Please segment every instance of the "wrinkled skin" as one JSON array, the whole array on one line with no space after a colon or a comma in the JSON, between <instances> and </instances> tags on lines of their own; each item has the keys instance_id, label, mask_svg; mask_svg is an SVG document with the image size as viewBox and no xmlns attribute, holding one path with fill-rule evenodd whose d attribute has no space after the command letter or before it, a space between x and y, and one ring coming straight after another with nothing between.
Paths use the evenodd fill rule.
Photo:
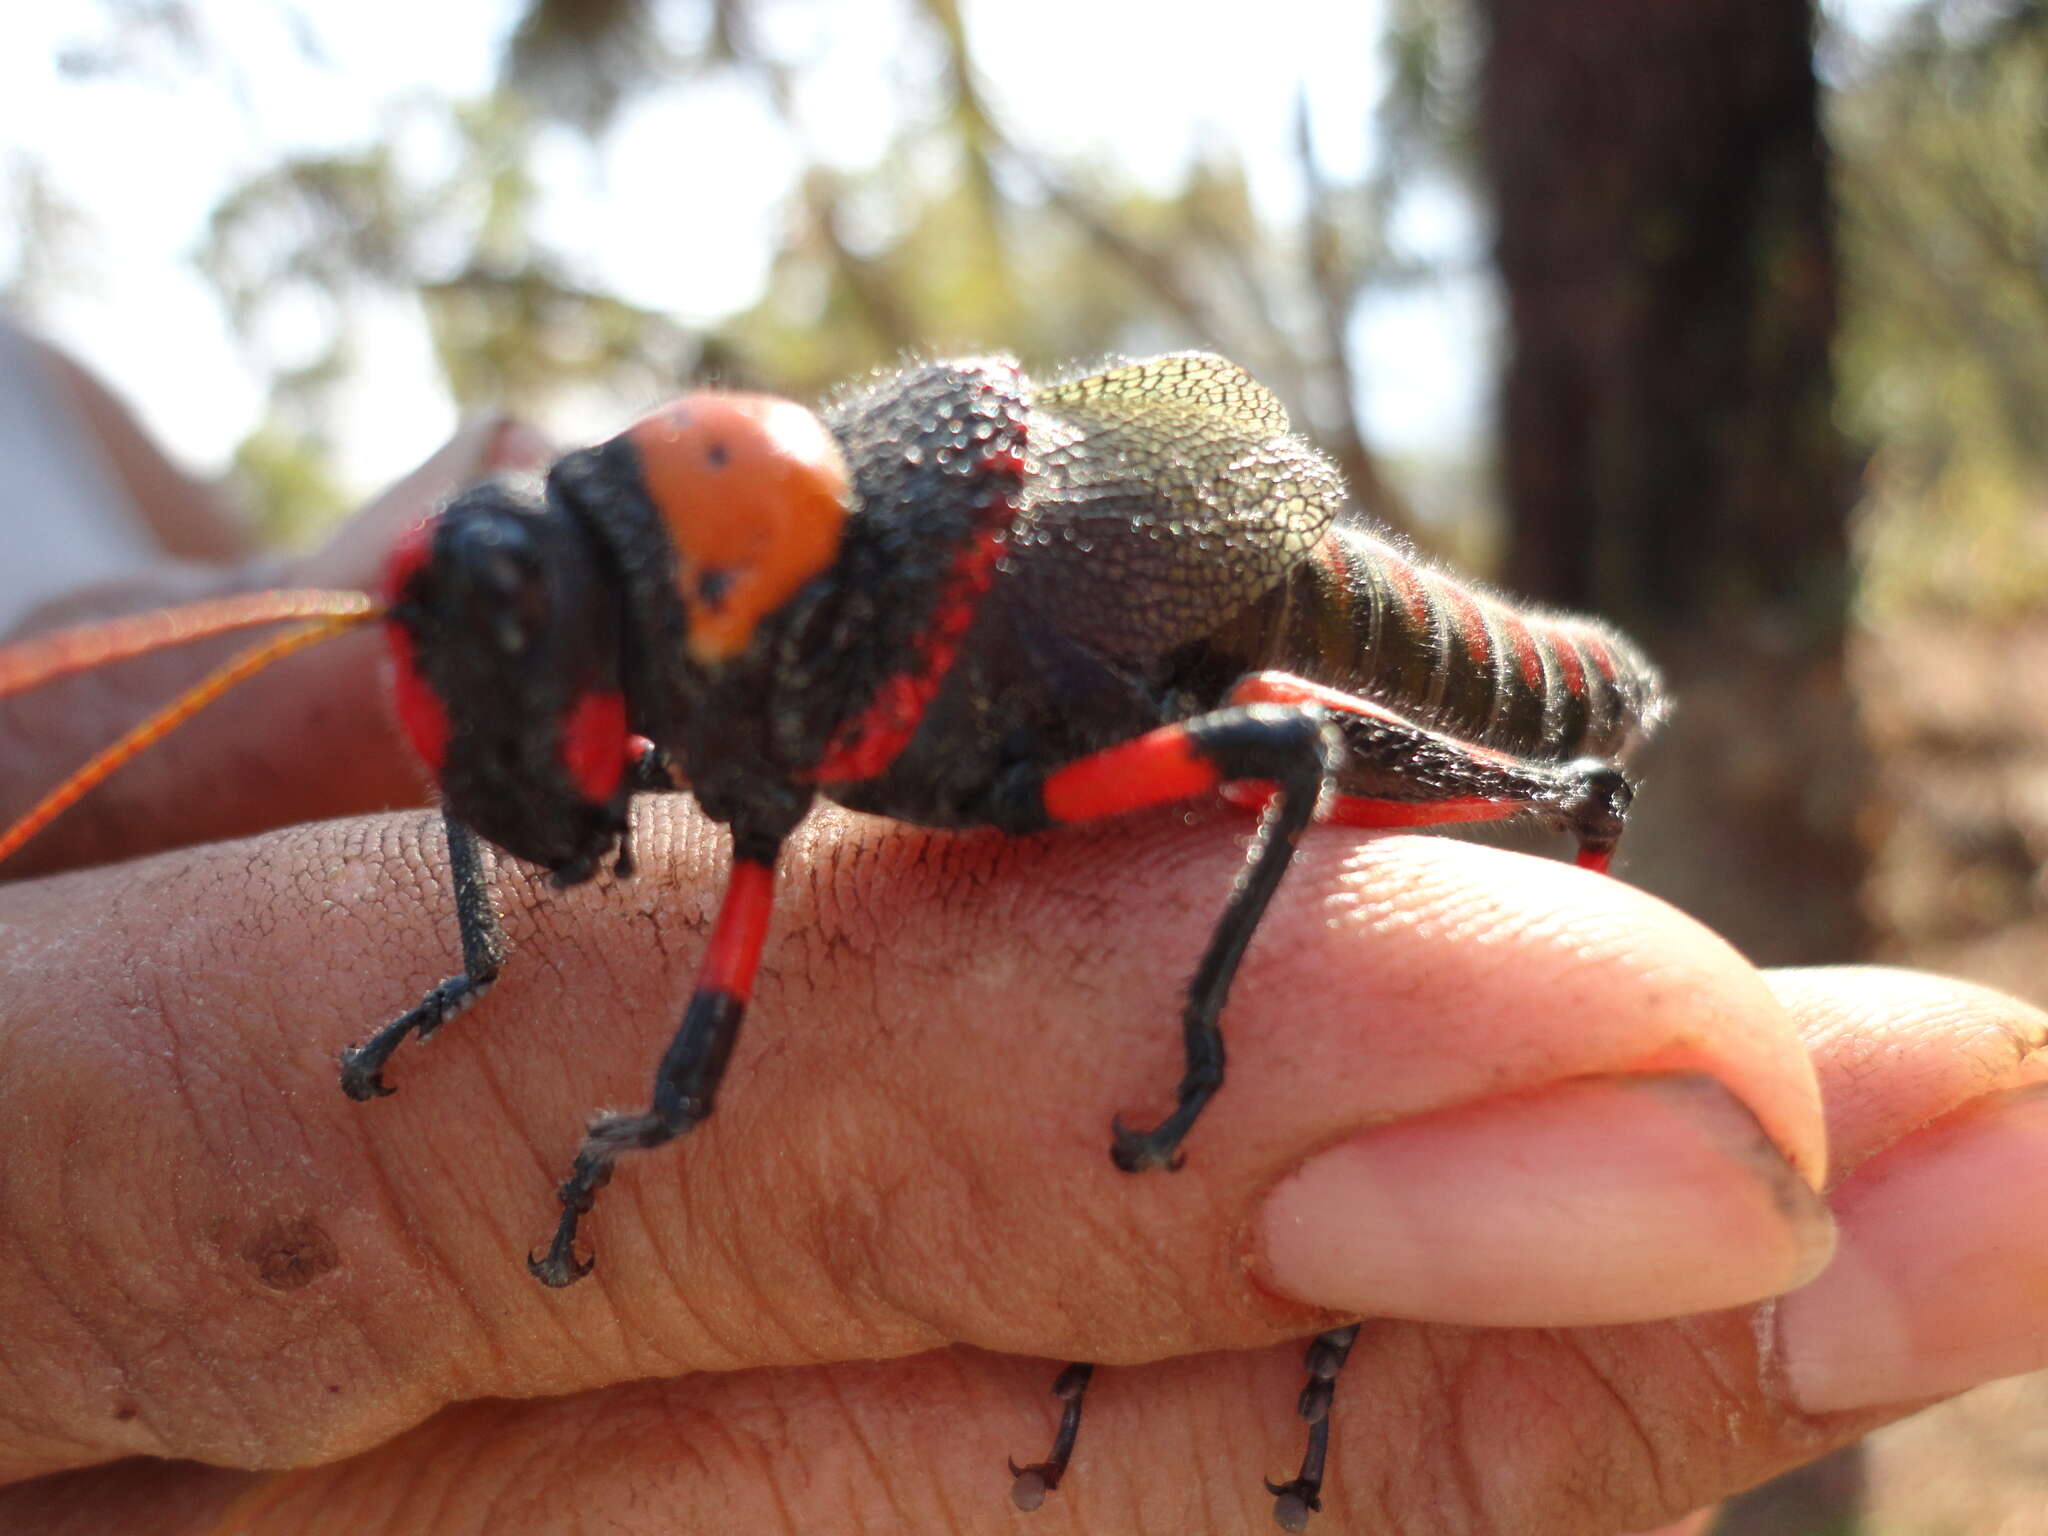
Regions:
<instances>
[{"instance_id":1,"label":"wrinkled skin","mask_svg":"<svg viewBox=\"0 0 2048 1536\"><path fill-rule=\"evenodd\" d=\"M1637 891L1559 864L1440 840L1314 832L1249 956L1227 1018L1233 1073L1174 1176L1124 1177L1106 1159L1109 1115L1155 1108L1177 1072L1176 995L1239 860L1244 821L1214 807L1033 840L932 835L830 812L794 840L755 1007L715 1120L679 1147L631 1166L593 1221L601 1267L570 1293L534 1286L520 1260L552 1223L551 1183L591 1107L637 1100L703 949L724 839L678 797L636 811L640 878L561 891L504 880L512 962L489 1001L392 1063L393 1100L354 1106L334 1088L335 1057L450 969L455 943L438 832L425 812L357 816L0 889L0 1480L0 1527L12 1531L815 1531L1250 1532L1272 1529L1261 1478L1293 1474L1301 1337L1347 1313L1375 1314L1341 1387L1323 1533L1619 1533L1656 1527L1949 1391L2041 1364L2030 1309L2048 1275L2032 1212L2048 1187L2048 1135L2032 1052L2048 1023L2016 1001L1930 978L1864 970L1757 974L1710 934ZM1002 1458L1042 1455L1053 1422L1048 1359L1122 1364L1098 1375L1071 1478L1027 1524L1009 1508ZM233 737L198 727L189 755L144 790L173 808L236 768ZM113 818L92 835L93 858L165 841ZM244 814L310 815L299 789L271 804L255 778ZM1769 1304L1826 1259L1838 1262L1802 1297Z\"/></svg>"}]
</instances>

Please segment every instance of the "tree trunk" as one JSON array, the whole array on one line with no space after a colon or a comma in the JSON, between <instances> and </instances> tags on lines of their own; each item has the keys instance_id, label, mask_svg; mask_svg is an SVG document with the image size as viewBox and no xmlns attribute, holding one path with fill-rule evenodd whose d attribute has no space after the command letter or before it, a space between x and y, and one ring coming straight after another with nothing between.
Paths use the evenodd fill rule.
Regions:
<instances>
[{"instance_id":1,"label":"tree trunk","mask_svg":"<svg viewBox=\"0 0 2048 1536\"><path fill-rule=\"evenodd\" d=\"M1834 270L1808 6L1795 0L1483 0L1493 31L1482 112L1513 342L1503 401L1502 457L1512 530L1505 582L1518 593L1603 613L1639 636L1665 664L1678 705L1666 741L1649 758L1629 874L1716 925L1759 961L1845 959L1858 952L1865 936L1856 898L1862 863L1851 832L1861 761L1842 667L1849 478L1830 416Z\"/></svg>"}]
</instances>

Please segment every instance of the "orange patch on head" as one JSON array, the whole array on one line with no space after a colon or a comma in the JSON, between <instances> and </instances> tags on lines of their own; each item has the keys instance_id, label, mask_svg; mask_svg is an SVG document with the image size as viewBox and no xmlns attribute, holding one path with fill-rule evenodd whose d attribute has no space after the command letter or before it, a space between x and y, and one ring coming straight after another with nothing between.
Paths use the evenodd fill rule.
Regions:
<instances>
[{"instance_id":1,"label":"orange patch on head","mask_svg":"<svg viewBox=\"0 0 2048 1536\"><path fill-rule=\"evenodd\" d=\"M625 432L639 454L646 489L669 533L678 557L678 582L687 617L689 651L702 664L724 661L745 651L760 623L835 559L851 495L850 473L839 445L815 414L792 402L768 396L703 392L679 398L642 418Z\"/></svg>"}]
</instances>

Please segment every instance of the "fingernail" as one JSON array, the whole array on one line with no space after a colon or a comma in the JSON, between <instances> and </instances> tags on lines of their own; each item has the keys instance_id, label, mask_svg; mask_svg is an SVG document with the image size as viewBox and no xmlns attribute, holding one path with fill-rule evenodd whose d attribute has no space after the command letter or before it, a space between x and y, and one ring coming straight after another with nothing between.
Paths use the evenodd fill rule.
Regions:
<instances>
[{"instance_id":1,"label":"fingernail","mask_svg":"<svg viewBox=\"0 0 2048 1536\"><path fill-rule=\"evenodd\" d=\"M1256 1223L1264 1277L1275 1289L1300 1300L1348 1313L1499 1326L1568 1326L1650 1320L1745 1304L1799 1285L1819 1271L1831 1250L1832 1230L1825 1204L1767 1139L1751 1112L1711 1077L1684 1075L1582 1079L1372 1130L1317 1155L1273 1188Z\"/></svg>"},{"instance_id":2,"label":"fingernail","mask_svg":"<svg viewBox=\"0 0 2048 1536\"><path fill-rule=\"evenodd\" d=\"M1916 1401L2048 1366L2048 1229L2038 1217L2048 1200L2048 1084L1992 1097L1913 1136L1858 1169L1832 1196L1841 1238L1835 1260L1815 1282L1780 1302L1775 1312L1778 1355L1793 1399L1808 1412L1822 1412Z\"/></svg>"}]
</instances>

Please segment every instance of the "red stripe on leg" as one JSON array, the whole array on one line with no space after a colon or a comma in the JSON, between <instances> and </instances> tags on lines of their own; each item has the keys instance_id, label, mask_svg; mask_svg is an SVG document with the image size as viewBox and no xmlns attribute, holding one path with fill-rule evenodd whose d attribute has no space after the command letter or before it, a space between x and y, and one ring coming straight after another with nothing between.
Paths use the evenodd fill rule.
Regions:
<instances>
[{"instance_id":1,"label":"red stripe on leg","mask_svg":"<svg viewBox=\"0 0 2048 1536\"><path fill-rule=\"evenodd\" d=\"M1057 823L1075 823L1189 799L1216 788L1221 779L1217 769L1200 751L1184 725L1162 727L1133 740L1068 764L1046 777L1042 802L1048 816Z\"/></svg>"},{"instance_id":2,"label":"red stripe on leg","mask_svg":"<svg viewBox=\"0 0 2048 1536\"><path fill-rule=\"evenodd\" d=\"M1410 731L1421 730L1412 720L1372 701L1283 672L1267 671L1248 675L1233 686L1226 702L1235 705L1258 703L1313 704L1335 716L1386 721ZM1471 759L1512 766L1521 766L1512 755L1470 742L1458 741L1457 750Z\"/></svg>"},{"instance_id":3,"label":"red stripe on leg","mask_svg":"<svg viewBox=\"0 0 2048 1536\"><path fill-rule=\"evenodd\" d=\"M1333 825L1363 828L1421 827L1507 819L1529 808L1525 803L1479 797L1468 797L1431 801L1396 801L1337 795L1319 813L1318 820Z\"/></svg>"},{"instance_id":4,"label":"red stripe on leg","mask_svg":"<svg viewBox=\"0 0 2048 1536\"><path fill-rule=\"evenodd\" d=\"M1224 783L1218 791L1224 800L1235 806L1262 814L1277 797L1277 788L1272 782L1263 780L1245 780Z\"/></svg>"},{"instance_id":5,"label":"red stripe on leg","mask_svg":"<svg viewBox=\"0 0 2048 1536\"><path fill-rule=\"evenodd\" d=\"M1321 824L1368 829L1421 827L1508 819L1529 809L1526 803L1475 796L1433 801L1396 801L1357 796L1336 795L1327 797L1319 807L1316 819ZM1275 795L1274 785L1264 781L1248 780L1225 784L1220 793L1230 803L1252 811L1264 811Z\"/></svg>"},{"instance_id":6,"label":"red stripe on leg","mask_svg":"<svg viewBox=\"0 0 2048 1536\"><path fill-rule=\"evenodd\" d=\"M1227 703L1234 706L1255 703L1314 704L1335 713L1407 723L1394 712L1360 697L1283 672L1267 671L1248 675L1235 684L1228 695Z\"/></svg>"},{"instance_id":7,"label":"red stripe on leg","mask_svg":"<svg viewBox=\"0 0 2048 1536\"><path fill-rule=\"evenodd\" d=\"M1581 848L1574 862L1580 867L1604 874L1608 873L1614 854L1613 848L1603 849Z\"/></svg>"},{"instance_id":8,"label":"red stripe on leg","mask_svg":"<svg viewBox=\"0 0 2048 1536\"><path fill-rule=\"evenodd\" d=\"M735 860L698 980L698 992L723 991L742 1004L748 999L762 953L773 905L774 873L772 866L752 860Z\"/></svg>"}]
</instances>

